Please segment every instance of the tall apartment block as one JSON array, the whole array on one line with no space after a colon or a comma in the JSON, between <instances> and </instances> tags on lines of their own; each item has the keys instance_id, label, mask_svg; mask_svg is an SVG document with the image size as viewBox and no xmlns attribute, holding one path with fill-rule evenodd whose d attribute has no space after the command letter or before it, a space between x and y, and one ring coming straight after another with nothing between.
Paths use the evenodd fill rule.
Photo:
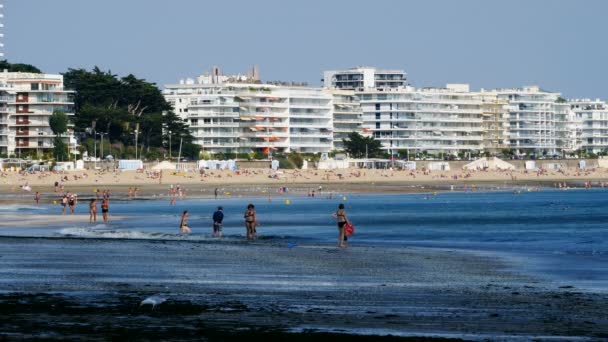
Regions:
<instances>
[{"instance_id":1,"label":"tall apartment block","mask_svg":"<svg viewBox=\"0 0 608 342\"><path fill-rule=\"evenodd\" d=\"M14 72L0 72L0 154L20 156L23 152L34 151L40 153L50 150L53 146L54 136L49 124L49 119L54 111L63 111L69 116L74 116L73 92L64 89L62 75ZM71 126L64 138L70 148L76 148L76 142Z\"/></svg>"},{"instance_id":2,"label":"tall apartment block","mask_svg":"<svg viewBox=\"0 0 608 342\"><path fill-rule=\"evenodd\" d=\"M186 80L180 84L166 85L163 93L178 115L188 123L195 140L206 153L237 153L262 152L268 154L275 152L327 152L333 149L333 137L332 96L319 88L312 88L260 83L249 75L225 76L213 73L193 80ZM257 76L257 69L253 74Z\"/></svg>"},{"instance_id":3,"label":"tall apartment block","mask_svg":"<svg viewBox=\"0 0 608 342\"><path fill-rule=\"evenodd\" d=\"M561 98L559 93L542 91L538 86L520 88L498 89L487 91L483 90L480 92L486 96L495 96L499 100L507 101L509 108L508 118L509 142L509 148L517 155L551 156L559 156L566 150L571 149L573 144L568 130L569 126L570 106Z\"/></svg>"},{"instance_id":4,"label":"tall apartment block","mask_svg":"<svg viewBox=\"0 0 608 342\"><path fill-rule=\"evenodd\" d=\"M347 138L350 133L355 132L362 133L362 123L363 125L361 105L359 99L354 90L340 89L326 89L333 97L333 129L334 135L333 137L335 150L344 150L343 140Z\"/></svg>"},{"instance_id":5,"label":"tall apartment block","mask_svg":"<svg viewBox=\"0 0 608 342\"><path fill-rule=\"evenodd\" d=\"M594 100L588 99L576 99L568 101L570 106L575 115L574 123L577 125L580 141L580 147L590 153L608 152L608 106L605 102L598 99Z\"/></svg>"},{"instance_id":6,"label":"tall apartment block","mask_svg":"<svg viewBox=\"0 0 608 342\"><path fill-rule=\"evenodd\" d=\"M381 141L385 150L392 155L402 151L407 151L408 155L423 152L439 155L446 154L456 154L469 151L480 151L483 147L484 122L483 117L482 102L479 96L469 92L467 85L449 85L445 88L429 88L419 89L411 87L393 88L371 88L360 90L358 94L360 98L363 114L363 127L372 131L373 137Z\"/></svg>"}]
</instances>

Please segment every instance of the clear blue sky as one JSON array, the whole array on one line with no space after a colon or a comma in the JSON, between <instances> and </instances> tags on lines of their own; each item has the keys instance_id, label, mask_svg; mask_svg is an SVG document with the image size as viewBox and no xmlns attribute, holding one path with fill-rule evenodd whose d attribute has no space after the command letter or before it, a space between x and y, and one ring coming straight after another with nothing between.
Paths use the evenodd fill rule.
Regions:
<instances>
[{"instance_id":1,"label":"clear blue sky","mask_svg":"<svg viewBox=\"0 0 608 342\"><path fill-rule=\"evenodd\" d=\"M272 0L241 1L165 0L3 0L5 7L5 54L8 61L31 63L48 72L62 72L69 68L90 68L96 65L121 75L131 73L159 84L174 83L181 78L196 76L217 64L227 73L245 72L248 66L258 63L262 79L305 81L319 86L322 70L344 68L360 65L405 69L411 84L418 86L441 86L447 83L470 83L474 89L538 84L545 89L562 92L566 97L599 97L608 100L608 64L607 24L608 1L598 0L574 1L527 0L491 1L487 0L350 1L308 0L304 1Z\"/></svg>"}]
</instances>

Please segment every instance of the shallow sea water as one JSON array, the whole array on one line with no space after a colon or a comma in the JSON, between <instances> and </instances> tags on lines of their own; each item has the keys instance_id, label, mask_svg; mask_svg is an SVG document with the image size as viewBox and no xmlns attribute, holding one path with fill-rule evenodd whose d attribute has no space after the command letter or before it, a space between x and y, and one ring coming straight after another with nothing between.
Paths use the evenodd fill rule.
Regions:
<instances>
[{"instance_id":1,"label":"shallow sea water","mask_svg":"<svg viewBox=\"0 0 608 342\"><path fill-rule=\"evenodd\" d=\"M254 203L258 214L260 239L292 246L300 244L334 244L336 237L335 219L331 215L340 203L344 203L349 217L356 226L356 234L351 240L352 244L386 246L415 246L453 248L504 255L516 260L516 267L551 278L573 283L583 288L602 291L608 291L608 189L558 191L548 190L537 192L482 192L423 194L340 194L331 199L323 197L311 198L297 194L273 195L272 201L265 197L226 197L219 199L192 199L178 200L173 206L168 199L136 200L111 200L111 215L121 215L129 218L107 224L58 224L51 222L44 226L27 228L1 228L0 235L9 236L69 237L123 239L168 239L211 240L211 215L218 205L223 205L225 214L224 227L225 241L244 239L243 212L248 203ZM0 207L0 214L60 214L60 206L47 204L39 206L15 204ZM187 237L178 233L179 218L183 209L190 212L189 224L193 233ZM86 214L88 205L84 202L77 206L77 213Z\"/></svg>"}]
</instances>

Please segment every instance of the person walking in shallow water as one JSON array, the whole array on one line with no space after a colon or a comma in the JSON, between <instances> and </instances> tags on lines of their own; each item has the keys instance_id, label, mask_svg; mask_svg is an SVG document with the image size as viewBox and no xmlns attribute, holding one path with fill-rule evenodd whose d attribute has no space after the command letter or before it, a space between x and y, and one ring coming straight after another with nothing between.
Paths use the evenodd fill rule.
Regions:
<instances>
[{"instance_id":1,"label":"person walking in shallow water","mask_svg":"<svg viewBox=\"0 0 608 342\"><path fill-rule=\"evenodd\" d=\"M180 225L180 229L181 233L188 234L191 232L190 228L189 228L187 223L188 217L188 211L186 210L184 210L181 218Z\"/></svg>"},{"instance_id":2,"label":"person walking in shallow water","mask_svg":"<svg viewBox=\"0 0 608 342\"><path fill-rule=\"evenodd\" d=\"M223 207L219 205L216 212L214 212L213 217L213 237L217 237L221 238L222 236L222 223L224 216L223 211Z\"/></svg>"},{"instance_id":3,"label":"person walking in shallow water","mask_svg":"<svg viewBox=\"0 0 608 342\"><path fill-rule=\"evenodd\" d=\"M96 198L92 198L90 201L89 207L90 219L90 223L92 223L96 222L97 210L97 202Z\"/></svg>"},{"instance_id":4,"label":"person walking in shallow water","mask_svg":"<svg viewBox=\"0 0 608 342\"><path fill-rule=\"evenodd\" d=\"M104 195L101 206L102 211L102 215L104 223L108 223L109 221L108 215L109 209L109 197L106 198Z\"/></svg>"},{"instance_id":5,"label":"person walking in shallow water","mask_svg":"<svg viewBox=\"0 0 608 342\"><path fill-rule=\"evenodd\" d=\"M337 224L339 233L338 236L338 247L342 248L346 248L347 246L346 244L347 238L345 234L345 226L348 222L348 217L347 217L344 204L339 204L338 210L332 215L337 219Z\"/></svg>"},{"instance_id":6,"label":"person walking in shallow water","mask_svg":"<svg viewBox=\"0 0 608 342\"><path fill-rule=\"evenodd\" d=\"M246 230L246 235L248 240L252 240L256 238L256 224L257 224L255 207L253 204L249 204L244 214Z\"/></svg>"}]
</instances>

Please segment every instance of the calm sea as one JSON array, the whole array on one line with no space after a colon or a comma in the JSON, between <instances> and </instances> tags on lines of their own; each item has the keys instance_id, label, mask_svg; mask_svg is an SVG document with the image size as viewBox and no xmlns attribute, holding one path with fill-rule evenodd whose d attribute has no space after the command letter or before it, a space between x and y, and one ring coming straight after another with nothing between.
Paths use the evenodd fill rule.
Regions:
<instances>
[{"instance_id":1,"label":"calm sea","mask_svg":"<svg viewBox=\"0 0 608 342\"><path fill-rule=\"evenodd\" d=\"M49 222L46 227L20 228L1 228L0 235L23 236L61 236L124 239L181 239L204 240L211 239L211 215L218 205L223 205L225 215L224 228L225 242L244 239L243 212L248 203L255 203L260 224L258 231L262 241L293 246L300 244L334 244L336 237L335 219L331 215L340 203L344 203L349 217L356 227L356 235L350 239L352 244L432 247L464 249L484 253L495 253L514 258L522 270L536 272L555 279L574 282L581 287L604 291L608 290L608 190L595 189L590 190L499 192L485 192L422 194L340 194L328 199L324 195L311 198L300 195L273 195L272 200L265 198L226 197L219 199L194 199L178 200L174 206L166 199L150 200L112 201L111 215L122 215L130 218L108 224L78 224L60 225ZM29 206L16 204L2 207L0 213L41 214L59 214L60 208L56 205ZM194 233L186 238L177 233L181 212L187 209L190 213L189 225ZM87 203L77 206L77 213L87 213Z\"/></svg>"}]
</instances>

